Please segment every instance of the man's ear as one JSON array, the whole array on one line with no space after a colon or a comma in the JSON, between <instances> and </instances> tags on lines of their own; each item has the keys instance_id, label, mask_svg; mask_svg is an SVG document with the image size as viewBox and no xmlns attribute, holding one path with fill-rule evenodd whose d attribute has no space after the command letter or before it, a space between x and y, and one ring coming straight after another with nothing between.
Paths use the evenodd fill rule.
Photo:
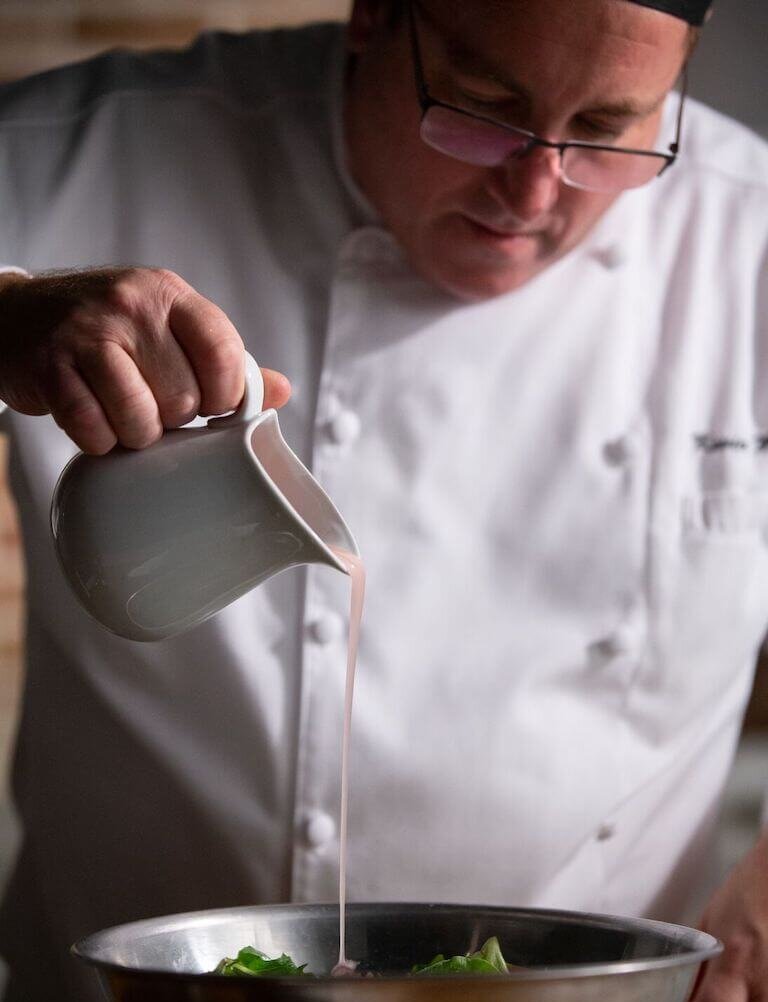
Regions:
<instances>
[{"instance_id":1,"label":"man's ear","mask_svg":"<svg viewBox=\"0 0 768 1002\"><path fill-rule=\"evenodd\" d=\"M353 6L347 28L347 49L353 53L360 53L366 50L378 34L387 29L391 15L391 0L354 0Z\"/></svg>"}]
</instances>

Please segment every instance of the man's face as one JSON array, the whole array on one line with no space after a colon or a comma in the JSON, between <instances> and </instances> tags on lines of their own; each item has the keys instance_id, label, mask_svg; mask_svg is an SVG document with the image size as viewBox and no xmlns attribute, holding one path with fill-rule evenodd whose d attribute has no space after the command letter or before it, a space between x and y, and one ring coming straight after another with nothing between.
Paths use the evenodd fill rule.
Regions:
<instances>
[{"instance_id":1,"label":"man's face","mask_svg":"<svg viewBox=\"0 0 768 1002\"><path fill-rule=\"evenodd\" d=\"M356 0L349 38L355 60L348 87L346 118L351 173L406 251L415 269L437 286L462 299L479 301L517 288L577 245L617 196L592 193L566 186L559 178L559 152L539 147L521 159L490 168L465 164L425 145L419 135L421 112L417 99L407 17L390 26L384 0ZM426 83L433 97L557 141L570 139L652 149L657 138L663 99L679 74L687 47L687 25L676 17L620 0L445 0L420 0L416 10Z\"/></svg>"}]
</instances>

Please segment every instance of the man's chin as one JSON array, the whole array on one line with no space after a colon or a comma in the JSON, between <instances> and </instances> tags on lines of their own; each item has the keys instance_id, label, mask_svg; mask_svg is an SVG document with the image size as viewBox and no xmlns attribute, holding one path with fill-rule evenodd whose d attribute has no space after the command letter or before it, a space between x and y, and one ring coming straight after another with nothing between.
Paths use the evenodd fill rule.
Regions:
<instances>
[{"instance_id":1,"label":"man's chin","mask_svg":"<svg viewBox=\"0 0 768 1002\"><path fill-rule=\"evenodd\" d=\"M547 266L542 263L533 263L515 266L504 269L498 268L463 267L455 264L446 264L442 266L435 263L426 272L425 277L433 284L451 296L465 302L479 302L497 297L511 292L523 286Z\"/></svg>"},{"instance_id":2,"label":"man's chin","mask_svg":"<svg viewBox=\"0 0 768 1002\"><path fill-rule=\"evenodd\" d=\"M495 235L484 232L464 217L456 215L442 221L421 244L411 259L418 271L432 283L453 297L470 303L497 297L520 288L547 267L557 255L549 248L543 248L541 236L520 237Z\"/></svg>"}]
</instances>

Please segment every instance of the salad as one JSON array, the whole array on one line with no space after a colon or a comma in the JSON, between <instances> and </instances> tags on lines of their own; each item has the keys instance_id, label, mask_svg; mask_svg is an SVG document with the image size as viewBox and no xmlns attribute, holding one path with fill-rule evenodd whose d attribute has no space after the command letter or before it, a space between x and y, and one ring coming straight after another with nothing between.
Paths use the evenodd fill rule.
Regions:
<instances>
[{"instance_id":1,"label":"salad","mask_svg":"<svg viewBox=\"0 0 768 1002\"><path fill-rule=\"evenodd\" d=\"M509 972L510 966L505 962L497 937L490 937L477 952L447 957L439 954L426 964L414 966L410 973L415 976L435 976L451 974L503 975ZM278 958L270 958L250 945L239 951L236 958L223 958L213 973L229 976L242 976L251 977L314 976L305 970L306 964L296 965L292 958L283 953Z\"/></svg>"},{"instance_id":2,"label":"salad","mask_svg":"<svg viewBox=\"0 0 768 1002\"><path fill-rule=\"evenodd\" d=\"M279 957L271 959L265 954L251 946L247 946L240 950L235 958L223 958L217 966L213 973L229 976L266 976L275 977L304 975L306 965L297 966L288 955L282 953Z\"/></svg>"}]
</instances>

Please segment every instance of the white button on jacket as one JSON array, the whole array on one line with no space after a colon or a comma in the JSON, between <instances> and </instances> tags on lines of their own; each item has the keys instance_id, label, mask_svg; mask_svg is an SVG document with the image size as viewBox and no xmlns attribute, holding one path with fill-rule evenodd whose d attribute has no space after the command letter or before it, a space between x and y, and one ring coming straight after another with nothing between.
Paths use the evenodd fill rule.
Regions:
<instances>
[{"instance_id":1,"label":"white button on jacket","mask_svg":"<svg viewBox=\"0 0 768 1002\"><path fill-rule=\"evenodd\" d=\"M316 811L306 818L304 828L304 834L308 847L317 850L322 848L336 836L336 824L333 818L324 812Z\"/></svg>"},{"instance_id":2,"label":"white button on jacket","mask_svg":"<svg viewBox=\"0 0 768 1002\"><path fill-rule=\"evenodd\" d=\"M454 900L685 917L705 877L704 837L731 757L768 613L768 453L754 445L768 430L766 317L755 318L755 302L766 302L766 147L746 131L691 102L680 161L654 184L619 198L582 245L515 293L479 304L455 304L415 275L345 174L340 129L342 33L331 26L284 33L205 37L187 54L121 54L0 90L0 260L31 270L136 262L172 268L229 314L257 359L289 374L296 394L279 418L285 435L339 506L359 543L369 571L352 740L349 888L352 899ZM75 449L50 419L4 414L12 439L11 476L22 519L28 562L27 686L14 785L28 835L0 919L0 948L19 974L26 1002L96 998L90 977L68 958L68 945L82 934L129 919L240 902L334 900L338 876L335 855L309 846L303 819L338 806L344 658L304 629L319 612L348 616L348 581L328 568L293 570L268 581L186 636L153 646L127 643L102 631L79 609L60 576L50 539L48 511L55 479ZM623 629L630 611L643 626L635 656L594 660L590 645ZM632 462L607 464L602 447L630 436ZM328 445L335 397L350 446ZM619 244L625 265L608 268L595 252ZM738 449L712 447L723 438L747 443ZM52 956L39 964L40 942L52 944ZM595 837L609 817L614 837Z\"/></svg>"},{"instance_id":3,"label":"white button on jacket","mask_svg":"<svg viewBox=\"0 0 768 1002\"><path fill-rule=\"evenodd\" d=\"M623 436L604 444L603 453L605 460L609 465L618 467L628 465L632 460L636 453L632 440L627 436Z\"/></svg>"},{"instance_id":4,"label":"white button on jacket","mask_svg":"<svg viewBox=\"0 0 768 1002\"><path fill-rule=\"evenodd\" d=\"M331 439L334 443L342 445L350 443L358 437L361 429L361 423L358 415L351 411L341 411L334 416L328 425L328 432Z\"/></svg>"},{"instance_id":5,"label":"white button on jacket","mask_svg":"<svg viewBox=\"0 0 768 1002\"><path fill-rule=\"evenodd\" d=\"M327 644L341 639L345 632L345 623L340 615L333 613L326 613L314 619L309 625L310 634L314 640L321 644Z\"/></svg>"}]
</instances>

